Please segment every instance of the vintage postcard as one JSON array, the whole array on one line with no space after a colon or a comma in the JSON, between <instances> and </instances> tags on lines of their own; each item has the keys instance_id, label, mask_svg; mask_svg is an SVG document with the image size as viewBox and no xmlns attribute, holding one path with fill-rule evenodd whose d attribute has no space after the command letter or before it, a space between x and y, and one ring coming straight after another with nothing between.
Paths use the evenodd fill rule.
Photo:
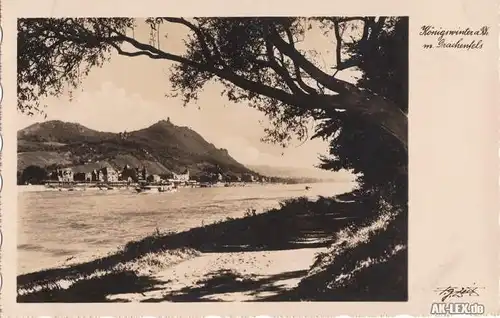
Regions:
<instances>
[{"instance_id":1,"label":"vintage postcard","mask_svg":"<svg viewBox=\"0 0 500 318\"><path fill-rule=\"evenodd\" d=\"M304 3L253 1L46 1L7 0L2 2L1 85L2 184L1 197L1 311L7 317L24 316L303 316L488 315L499 314L498 90L498 9L495 1L308 1Z\"/></svg>"}]
</instances>

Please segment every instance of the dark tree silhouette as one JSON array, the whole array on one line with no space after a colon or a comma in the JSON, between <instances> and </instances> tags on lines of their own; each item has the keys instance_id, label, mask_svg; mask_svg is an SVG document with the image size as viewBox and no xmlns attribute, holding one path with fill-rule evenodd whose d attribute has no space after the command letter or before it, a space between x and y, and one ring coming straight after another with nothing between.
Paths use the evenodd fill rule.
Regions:
<instances>
[{"instance_id":1,"label":"dark tree silhouette","mask_svg":"<svg viewBox=\"0 0 500 318\"><path fill-rule=\"evenodd\" d=\"M322 168L331 170L350 169L357 173L362 173L358 180L364 191L375 192L384 198L392 200L392 204L407 205L407 192L408 178L407 169L408 159L407 152L399 146L397 142L381 128L373 123L360 121L353 117L341 115L337 117L325 120L319 127L316 135L330 140L330 152L333 158L322 158ZM407 112L408 106L408 18L401 18L392 22L392 26L380 32L378 40L378 45L371 48L368 56L363 56L358 47L354 46L349 48L355 56L359 57L359 67L363 72L363 76L358 82L359 87L370 91L392 101L402 112Z\"/></svg>"},{"instance_id":2,"label":"dark tree silhouette","mask_svg":"<svg viewBox=\"0 0 500 318\"><path fill-rule=\"evenodd\" d=\"M224 84L224 94L233 101L246 101L252 106L266 113L274 124L272 129L268 129L269 140L286 144L294 134L301 139L307 138L307 124L310 119L339 118L347 117L381 128L397 140L398 145L407 150L407 115L394 101L374 92L359 87L336 77L339 71L360 66L379 45L380 35L392 27L396 18L353 17L319 18L198 18L190 19L162 17L147 19L153 34L159 35L160 27L168 33L169 25L183 26L190 34L186 41L186 53L181 55L174 54L168 51L168 45L138 41L126 31L134 27L135 19L111 18L20 19L18 23L18 84L19 110L31 114L42 109L38 101L39 96L61 94L66 86L76 88L92 68L101 66L109 57L112 50L129 57L145 56L155 60L166 60L177 62L172 71L171 80L175 88L182 92L185 102L197 98L197 93L209 80ZM331 59L337 62L333 70L320 67L316 57L318 52L301 50L299 42L310 34L309 29L320 23L328 23L329 27L324 29L334 40ZM346 29L350 30L348 40L344 34ZM353 47L358 51L353 54Z\"/></svg>"},{"instance_id":3,"label":"dark tree silhouette","mask_svg":"<svg viewBox=\"0 0 500 318\"><path fill-rule=\"evenodd\" d=\"M23 170L23 171L20 177L21 177L21 184L27 183L34 184L43 184L43 183L47 178L48 173L47 170L41 167L32 165L27 167Z\"/></svg>"}]
</instances>

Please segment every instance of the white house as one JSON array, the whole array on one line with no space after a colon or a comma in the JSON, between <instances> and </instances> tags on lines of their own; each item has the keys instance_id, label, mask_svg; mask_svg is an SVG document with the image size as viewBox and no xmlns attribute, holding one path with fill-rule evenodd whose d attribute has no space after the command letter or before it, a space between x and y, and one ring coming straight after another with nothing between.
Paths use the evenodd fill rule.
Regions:
<instances>
[{"instance_id":1,"label":"white house","mask_svg":"<svg viewBox=\"0 0 500 318\"><path fill-rule=\"evenodd\" d=\"M70 182L74 181L74 174L72 169L70 168L63 168L65 169L60 169L57 171L58 181L63 182Z\"/></svg>"},{"instance_id":2,"label":"white house","mask_svg":"<svg viewBox=\"0 0 500 318\"><path fill-rule=\"evenodd\" d=\"M178 181L185 182L189 181L190 177L189 170L185 170L187 171L183 174L179 174L173 173L173 180Z\"/></svg>"}]
</instances>

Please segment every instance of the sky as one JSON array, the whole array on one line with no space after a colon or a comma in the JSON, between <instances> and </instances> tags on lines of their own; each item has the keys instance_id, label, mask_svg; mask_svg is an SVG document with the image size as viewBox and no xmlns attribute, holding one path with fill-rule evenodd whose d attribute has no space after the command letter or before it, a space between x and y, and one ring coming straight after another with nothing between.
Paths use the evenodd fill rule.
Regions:
<instances>
[{"instance_id":1,"label":"sky","mask_svg":"<svg viewBox=\"0 0 500 318\"><path fill-rule=\"evenodd\" d=\"M199 133L209 142L220 148L225 148L233 158L244 164L289 167L312 167L320 162L317 156L327 154L328 143L320 139L310 140L304 143L296 141L286 148L261 142L265 127L269 127L269 123L265 115L243 103L234 104L220 94L222 88L217 84L211 83L206 86L196 102L183 107L181 99L164 96L172 92L168 78L171 61L153 60L146 57L125 57L114 54L109 62L102 67L92 70L71 99L67 96L56 98L51 97L43 100L48 106L45 110L47 117L40 115L29 117L18 112L17 120L19 130L33 123L49 120L59 120L79 123L89 128L101 131L114 132L131 131L147 127L161 120L169 118L172 123L178 126L187 126ZM313 47L326 55L330 61L336 57L329 52L335 43L329 38L325 38L319 31L308 35L303 45ZM168 27L168 38L161 38L161 46L168 46L170 52L179 53L183 51L182 40L186 33L175 27ZM149 37L149 29L140 25L134 31L134 38L146 41ZM340 74L340 78L351 81L355 77L354 73Z\"/></svg>"}]
</instances>

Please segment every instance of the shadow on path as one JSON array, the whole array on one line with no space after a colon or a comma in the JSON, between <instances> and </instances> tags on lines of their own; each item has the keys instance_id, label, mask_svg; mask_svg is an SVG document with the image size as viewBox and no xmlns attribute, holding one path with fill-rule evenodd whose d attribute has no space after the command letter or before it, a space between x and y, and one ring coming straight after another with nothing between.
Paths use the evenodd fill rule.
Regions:
<instances>
[{"instance_id":1,"label":"shadow on path","mask_svg":"<svg viewBox=\"0 0 500 318\"><path fill-rule=\"evenodd\" d=\"M151 236L139 241L127 244L125 248L125 254L140 255L161 248L167 247L171 249L183 247L189 247L202 252L235 252L273 250L280 250L328 246L333 234L351 223L362 221L367 211L362 204L353 202L340 202L325 198L312 202L304 198L300 198L292 201L278 209L273 209L268 212L239 219L229 218L222 222L191 229L187 231L159 237Z\"/></svg>"},{"instance_id":2,"label":"shadow on path","mask_svg":"<svg viewBox=\"0 0 500 318\"><path fill-rule=\"evenodd\" d=\"M105 296L124 293L141 293L161 289L157 284L164 283L148 277L138 276L133 272L120 272L118 273L111 273L103 276L75 282L68 289L56 288L49 290L44 290L26 295L22 296L18 296L17 302L78 302L82 303L89 302L108 302Z\"/></svg>"},{"instance_id":3,"label":"shadow on path","mask_svg":"<svg viewBox=\"0 0 500 318\"><path fill-rule=\"evenodd\" d=\"M244 293L253 298L259 298L260 294L265 293L280 294L287 291L286 286L278 284L281 281L300 278L307 274L307 270L292 271L264 277L248 276L242 276L231 271L222 270L217 272L209 274L209 278L197 282L196 286L183 288L177 291L168 293L161 298L153 298L144 300L144 302L162 302L166 301L173 302L196 302L219 301L223 301L216 298L217 295L233 293Z\"/></svg>"}]
</instances>

